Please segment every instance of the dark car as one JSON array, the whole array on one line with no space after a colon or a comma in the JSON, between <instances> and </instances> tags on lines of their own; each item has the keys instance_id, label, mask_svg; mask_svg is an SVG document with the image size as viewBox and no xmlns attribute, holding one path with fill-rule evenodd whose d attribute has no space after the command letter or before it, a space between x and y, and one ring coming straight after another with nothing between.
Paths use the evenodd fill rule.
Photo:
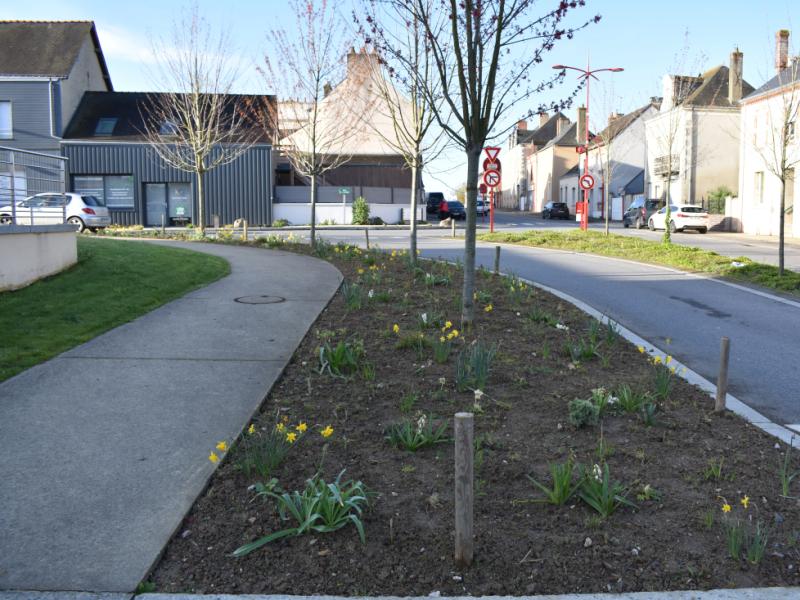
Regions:
<instances>
[{"instance_id":1,"label":"dark car","mask_svg":"<svg viewBox=\"0 0 800 600\"><path fill-rule=\"evenodd\" d=\"M466 218L466 211L464 205L460 201L454 200L450 200L452 201L447 201L448 209L451 217L457 220Z\"/></svg>"},{"instance_id":2,"label":"dark car","mask_svg":"<svg viewBox=\"0 0 800 600\"><path fill-rule=\"evenodd\" d=\"M542 211L542 219L554 218L569 219L570 215L568 205L564 202L547 202Z\"/></svg>"},{"instance_id":3,"label":"dark car","mask_svg":"<svg viewBox=\"0 0 800 600\"><path fill-rule=\"evenodd\" d=\"M445 199L443 193L439 192L431 192L426 195L426 210L428 214L438 213L441 202Z\"/></svg>"},{"instance_id":4,"label":"dark car","mask_svg":"<svg viewBox=\"0 0 800 600\"><path fill-rule=\"evenodd\" d=\"M631 204L623 215L623 223L626 228L634 225L638 230L648 225L650 217L664 206L664 202L658 199L651 199L637 198Z\"/></svg>"}]
</instances>

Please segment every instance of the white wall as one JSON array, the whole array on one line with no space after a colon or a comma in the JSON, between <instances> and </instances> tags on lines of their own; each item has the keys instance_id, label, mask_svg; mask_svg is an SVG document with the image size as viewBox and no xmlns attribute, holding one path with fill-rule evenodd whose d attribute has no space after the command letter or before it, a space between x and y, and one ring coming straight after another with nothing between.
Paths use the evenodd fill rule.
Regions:
<instances>
[{"instance_id":1,"label":"white wall","mask_svg":"<svg viewBox=\"0 0 800 600\"><path fill-rule=\"evenodd\" d=\"M87 35L68 78L61 82L61 99L62 127L66 128L83 95L84 91L106 91L107 89L91 37ZM53 132L60 137L62 132Z\"/></svg>"},{"instance_id":2,"label":"white wall","mask_svg":"<svg viewBox=\"0 0 800 600\"><path fill-rule=\"evenodd\" d=\"M668 187L670 196L673 202L680 202L684 200L682 196L683 180L686 173L685 156L685 133L686 129L685 116L685 111L679 108L661 111L645 122L645 141L647 149L647 177L645 195L650 198L664 197ZM679 175L668 183L666 179L655 174L655 159L670 153L678 155L678 165Z\"/></svg>"},{"instance_id":3,"label":"white wall","mask_svg":"<svg viewBox=\"0 0 800 600\"><path fill-rule=\"evenodd\" d=\"M292 225L307 225L310 221L310 204L296 203L275 203L273 207L273 220L285 219ZM317 203L316 208L316 220L318 224L324 221L333 221L338 225L347 225L352 224L352 204L325 204ZM370 204L370 217L380 217L386 224L396 224L400 222L400 213L402 208L403 219L408 220L410 212L410 204ZM418 220L426 220L426 209L424 203L418 207Z\"/></svg>"},{"instance_id":4,"label":"white wall","mask_svg":"<svg viewBox=\"0 0 800 600\"><path fill-rule=\"evenodd\" d=\"M19 227L5 226L0 232L0 256L13 257L0 262L0 291L17 289L28 285L41 278L54 274L71 266L77 262L77 246L76 233L72 227L61 227L67 231L36 232L36 227Z\"/></svg>"}]
</instances>

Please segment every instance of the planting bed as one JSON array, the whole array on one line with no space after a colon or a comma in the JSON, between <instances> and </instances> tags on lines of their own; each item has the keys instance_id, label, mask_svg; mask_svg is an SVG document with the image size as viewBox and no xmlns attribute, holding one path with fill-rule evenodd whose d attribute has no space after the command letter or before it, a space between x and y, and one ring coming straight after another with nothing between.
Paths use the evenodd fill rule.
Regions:
<instances>
[{"instance_id":1,"label":"planting bed","mask_svg":"<svg viewBox=\"0 0 800 600\"><path fill-rule=\"evenodd\" d=\"M274 501L257 498L251 486L260 479L240 470L241 444L218 454L223 459L205 494L197 501L149 578L160 592L380 595L514 595L567 592L630 591L800 584L800 507L797 500L783 496L778 471L787 447L733 415L713 416L713 400L673 375L667 400L655 400L654 423L647 427L640 411L626 413L608 406L598 425L577 428L570 423L568 403L576 398L591 399L595 387L613 391L626 384L641 392L655 393L655 372L666 369L605 328L591 327L588 316L552 295L479 272L475 324L464 331L458 321L461 278L457 268L423 261L415 274L405 257L325 248L324 253L357 288L348 291L352 303L359 296L363 307L348 309L341 290L312 328L254 420L256 435L264 435L285 419L289 432L301 421L309 426L273 475L285 490L297 490L319 469L327 482L346 469L343 479L361 480L375 494L363 518L366 542L362 545L355 527L280 539L238 559L230 556L237 547L288 526L279 520ZM447 438L452 437L452 414L462 410L476 411L475 562L463 571L453 564L453 445L451 440L411 452L392 447L385 437L386 427L405 418L415 423L421 412L448 420ZM576 494L562 506L530 502L543 497L527 476L550 486L549 462L565 463L571 457L590 471L606 462L612 479L620 481L635 508L622 506L604 519ZM475 341L498 348L477 406L473 390L456 391L457 353ZM363 340L364 355L359 373L347 380L320 371L320 344ZM417 353L413 339L421 332L428 341L439 340L447 319L460 331L447 362L436 363L430 346ZM726 525L739 522L744 537L739 559L730 558ZM757 523L768 536L763 558L746 559ZM577 360L564 345L586 343L595 336L595 356ZM791 484L790 495L800 495L800 477ZM319 434L328 424L334 429L329 438Z\"/></svg>"}]
</instances>

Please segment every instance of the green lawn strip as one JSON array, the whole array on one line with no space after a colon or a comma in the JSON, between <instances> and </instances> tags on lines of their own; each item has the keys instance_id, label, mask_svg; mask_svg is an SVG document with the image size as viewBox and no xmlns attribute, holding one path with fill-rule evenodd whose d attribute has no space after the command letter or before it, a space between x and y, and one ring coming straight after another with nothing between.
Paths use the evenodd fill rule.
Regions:
<instances>
[{"instance_id":1,"label":"green lawn strip","mask_svg":"<svg viewBox=\"0 0 800 600\"><path fill-rule=\"evenodd\" d=\"M599 232L587 232L525 231L527 232L482 234L478 236L479 241L506 243L535 247L552 248L622 258L671 267L682 270L720 276L785 292L800 296L800 273L785 270L783 276L779 278L777 267L753 261L745 257L732 258L698 248L675 244L666 244L623 235L611 234L607 236ZM743 266L732 266L735 261Z\"/></svg>"},{"instance_id":2,"label":"green lawn strip","mask_svg":"<svg viewBox=\"0 0 800 600\"><path fill-rule=\"evenodd\" d=\"M79 237L78 242L78 263L68 270L16 291L0 293L0 327L3 342L0 348L0 381L82 343L114 327L127 322L191 291L227 275L231 268L223 258L188 250L142 243Z\"/></svg>"}]
</instances>

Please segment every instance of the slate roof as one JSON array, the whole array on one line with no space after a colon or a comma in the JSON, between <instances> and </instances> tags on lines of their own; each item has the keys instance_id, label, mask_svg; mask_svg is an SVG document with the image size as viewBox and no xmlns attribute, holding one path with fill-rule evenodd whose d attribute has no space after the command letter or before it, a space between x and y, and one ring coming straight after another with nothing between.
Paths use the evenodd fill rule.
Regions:
<instances>
[{"instance_id":1,"label":"slate roof","mask_svg":"<svg viewBox=\"0 0 800 600\"><path fill-rule=\"evenodd\" d=\"M558 118L566 119L566 116L559 112L550 117L545 123L536 129L524 130L516 129L516 144L526 144L545 145L556 136Z\"/></svg>"},{"instance_id":2,"label":"slate roof","mask_svg":"<svg viewBox=\"0 0 800 600\"><path fill-rule=\"evenodd\" d=\"M577 136L577 123L572 123L563 131L557 136L547 143L546 147L554 146L577 146L582 144L585 142L583 141L578 142L576 138ZM590 131L590 139L592 135Z\"/></svg>"},{"instance_id":3,"label":"slate roof","mask_svg":"<svg viewBox=\"0 0 800 600\"><path fill-rule=\"evenodd\" d=\"M562 179L572 177L578 177L580 174L580 162L573 167L561 176Z\"/></svg>"},{"instance_id":4,"label":"slate roof","mask_svg":"<svg viewBox=\"0 0 800 600\"><path fill-rule=\"evenodd\" d=\"M596 137L601 144L603 140L613 139L628 127L646 111L653 105L657 110L660 104L651 102L646 105L615 119L603 130L599 133Z\"/></svg>"},{"instance_id":5,"label":"slate roof","mask_svg":"<svg viewBox=\"0 0 800 600\"><path fill-rule=\"evenodd\" d=\"M687 96L680 104L684 106L711 107L735 107L738 103L731 104L728 99L729 73L729 68L723 65L719 65L707 71L700 76L702 83ZM742 79L742 97L746 96L754 91L754 87Z\"/></svg>"},{"instance_id":6,"label":"slate roof","mask_svg":"<svg viewBox=\"0 0 800 600\"><path fill-rule=\"evenodd\" d=\"M90 21L0 21L0 76L29 76L61 78L68 77L87 36L90 36L108 89L113 90L110 75L100 45L94 23Z\"/></svg>"},{"instance_id":7,"label":"slate roof","mask_svg":"<svg viewBox=\"0 0 800 600\"><path fill-rule=\"evenodd\" d=\"M159 93L133 92L85 92L80 103L64 133L63 139L72 140L144 141L145 120L150 99L158 97ZM275 96L262 96L230 95L231 101L227 105L231 115L249 99L254 99L275 103ZM95 133L99 119L113 119L117 120L107 135L99 135ZM259 141L269 143L271 138L265 134L260 137Z\"/></svg>"},{"instance_id":8,"label":"slate roof","mask_svg":"<svg viewBox=\"0 0 800 600\"><path fill-rule=\"evenodd\" d=\"M743 101L749 101L760 96L779 89L791 83L800 82L800 63L793 66L789 66L776 75L750 94L743 97Z\"/></svg>"},{"instance_id":9,"label":"slate roof","mask_svg":"<svg viewBox=\"0 0 800 600\"><path fill-rule=\"evenodd\" d=\"M644 193L644 169L641 169L624 187L624 193L627 195L635 195Z\"/></svg>"}]
</instances>

